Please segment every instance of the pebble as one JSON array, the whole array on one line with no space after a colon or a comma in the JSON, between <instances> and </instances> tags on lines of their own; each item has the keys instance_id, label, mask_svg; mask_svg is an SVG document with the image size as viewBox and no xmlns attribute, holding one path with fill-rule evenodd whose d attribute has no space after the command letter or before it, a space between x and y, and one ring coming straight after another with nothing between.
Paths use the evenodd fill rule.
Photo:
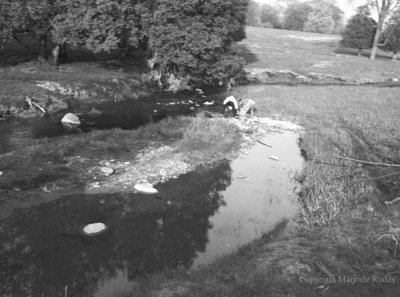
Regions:
<instances>
[{"instance_id":1,"label":"pebble","mask_svg":"<svg viewBox=\"0 0 400 297\"><path fill-rule=\"evenodd\" d=\"M4 175L3 174L2 170L1 172L0 170L0 176Z\"/></svg>"},{"instance_id":2,"label":"pebble","mask_svg":"<svg viewBox=\"0 0 400 297\"><path fill-rule=\"evenodd\" d=\"M279 161L279 158L275 156L269 156L270 159L277 161Z\"/></svg>"}]
</instances>

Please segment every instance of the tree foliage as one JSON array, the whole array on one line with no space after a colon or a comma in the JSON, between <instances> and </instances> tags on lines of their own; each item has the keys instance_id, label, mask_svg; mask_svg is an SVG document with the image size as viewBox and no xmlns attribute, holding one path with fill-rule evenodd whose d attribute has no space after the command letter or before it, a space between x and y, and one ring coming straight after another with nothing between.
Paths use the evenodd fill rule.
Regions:
<instances>
[{"instance_id":1,"label":"tree foliage","mask_svg":"<svg viewBox=\"0 0 400 297\"><path fill-rule=\"evenodd\" d=\"M131 0L99 0L95 1L79 0L59 0L58 5L60 9L61 13L57 14L52 21L52 38L54 43L67 43L73 46L83 47L95 53L106 52L123 48L137 47L143 35L141 23L141 17L140 13L144 13L144 6L140 5L133 5Z\"/></svg>"},{"instance_id":2,"label":"tree foliage","mask_svg":"<svg viewBox=\"0 0 400 297\"><path fill-rule=\"evenodd\" d=\"M332 33L335 27L335 22L332 16L332 12L329 7L319 5L313 6L311 11L308 15L307 21L304 24L304 31L329 34Z\"/></svg>"},{"instance_id":3,"label":"tree foliage","mask_svg":"<svg viewBox=\"0 0 400 297\"><path fill-rule=\"evenodd\" d=\"M381 49L388 52L392 52L393 54L393 60L397 59L396 58L397 53L400 52L400 12L396 12L391 18L383 33L382 41L383 39L383 45L381 45Z\"/></svg>"},{"instance_id":4,"label":"tree foliage","mask_svg":"<svg viewBox=\"0 0 400 297\"><path fill-rule=\"evenodd\" d=\"M234 42L241 40L245 37L246 14L248 6L247 0L108 0L0 0L0 51L11 37L28 36L37 41L40 56L45 59L51 56L56 64L61 48L84 48L96 54L119 51L125 54L130 48L147 47L153 56L152 64L159 73L162 83L185 78L191 81L213 84L227 82L241 73L244 63L234 46ZM47 53L47 48L52 48L52 56Z\"/></svg>"},{"instance_id":5,"label":"tree foliage","mask_svg":"<svg viewBox=\"0 0 400 297\"><path fill-rule=\"evenodd\" d=\"M362 49L372 48L372 46L377 24L375 20L371 16L369 10L366 6L362 6L358 8L358 13L351 17L345 29L342 33L341 45L347 47L357 48L360 54Z\"/></svg>"},{"instance_id":6,"label":"tree foliage","mask_svg":"<svg viewBox=\"0 0 400 297\"><path fill-rule=\"evenodd\" d=\"M235 31L244 29L247 5L247 0L211 0L207 1L201 0L160 0L151 20L151 24L147 32L150 46L154 53L153 66L165 83L168 78L173 77L180 79L187 79L196 83L203 82L210 84L227 83L231 77L239 76L245 61L237 53L233 45Z\"/></svg>"},{"instance_id":7,"label":"tree foliage","mask_svg":"<svg viewBox=\"0 0 400 297\"><path fill-rule=\"evenodd\" d=\"M309 13L312 11L312 6L308 3L299 3L295 2L297 3L290 4L287 9L285 13L284 29L290 30L303 31L304 25L308 18Z\"/></svg>"}]
</instances>

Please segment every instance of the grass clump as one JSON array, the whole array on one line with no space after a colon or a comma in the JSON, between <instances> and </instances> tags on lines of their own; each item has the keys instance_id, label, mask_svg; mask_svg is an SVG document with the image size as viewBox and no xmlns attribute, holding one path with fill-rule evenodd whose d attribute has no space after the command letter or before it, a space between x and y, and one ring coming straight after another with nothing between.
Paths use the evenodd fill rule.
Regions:
<instances>
[{"instance_id":1,"label":"grass clump","mask_svg":"<svg viewBox=\"0 0 400 297\"><path fill-rule=\"evenodd\" d=\"M140 151L149 146L166 145L171 146L175 152L183 154L185 161L197 165L215 161L223 158L231 152L236 150L239 146L241 136L237 128L233 124L227 123L221 119L210 119L203 116L197 117L182 117L170 118L129 131L119 129L99 130L84 134L78 134L46 139L38 139L31 145L6 154L0 155L0 171L4 172L0 184L0 188L9 189L16 187L25 189L38 187L45 183L61 179L71 179L74 183L76 180L74 176L85 173L85 168L101 160L114 159L120 161L133 160Z\"/></svg>"}]
</instances>

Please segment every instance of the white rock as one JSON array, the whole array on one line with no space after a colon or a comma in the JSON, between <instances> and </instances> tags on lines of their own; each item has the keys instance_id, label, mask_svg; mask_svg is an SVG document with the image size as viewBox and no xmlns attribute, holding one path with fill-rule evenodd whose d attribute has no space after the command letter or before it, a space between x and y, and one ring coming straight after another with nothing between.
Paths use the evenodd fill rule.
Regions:
<instances>
[{"instance_id":1,"label":"white rock","mask_svg":"<svg viewBox=\"0 0 400 297\"><path fill-rule=\"evenodd\" d=\"M84 227L83 229L84 233L88 235L92 235L96 234L105 230L106 228L105 224L101 223L92 223L94 224L89 224Z\"/></svg>"},{"instance_id":2,"label":"white rock","mask_svg":"<svg viewBox=\"0 0 400 297\"><path fill-rule=\"evenodd\" d=\"M61 121L64 126L71 127L76 127L80 125L81 123L77 115L76 115L72 113L67 113L61 120Z\"/></svg>"},{"instance_id":3,"label":"white rock","mask_svg":"<svg viewBox=\"0 0 400 297\"><path fill-rule=\"evenodd\" d=\"M214 103L213 102L209 102L207 101L202 104L204 105L214 105Z\"/></svg>"},{"instance_id":4,"label":"white rock","mask_svg":"<svg viewBox=\"0 0 400 297\"><path fill-rule=\"evenodd\" d=\"M115 171L111 168L107 167L101 167L101 172L108 176L109 175L113 174L114 172Z\"/></svg>"},{"instance_id":5,"label":"white rock","mask_svg":"<svg viewBox=\"0 0 400 297\"><path fill-rule=\"evenodd\" d=\"M1 172L0 170L0 176L4 175L3 174L2 170Z\"/></svg>"},{"instance_id":6,"label":"white rock","mask_svg":"<svg viewBox=\"0 0 400 297\"><path fill-rule=\"evenodd\" d=\"M270 159L277 161L279 161L279 158L275 156L269 156Z\"/></svg>"},{"instance_id":7,"label":"white rock","mask_svg":"<svg viewBox=\"0 0 400 297\"><path fill-rule=\"evenodd\" d=\"M134 187L135 190L141 193L146 194L155 194L159 193L158 190L153 187L153 185L147 183L144 183L140 184L136 184Z\"/></svg>"}]
</instances>

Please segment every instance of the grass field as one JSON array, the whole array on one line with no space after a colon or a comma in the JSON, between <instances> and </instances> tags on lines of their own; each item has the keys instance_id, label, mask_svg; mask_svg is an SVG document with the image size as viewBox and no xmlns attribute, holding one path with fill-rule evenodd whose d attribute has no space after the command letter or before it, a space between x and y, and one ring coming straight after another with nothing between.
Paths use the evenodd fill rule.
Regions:
<instances>
[{"instance_id":1,"label":"grass field","mask_svg":"<svg viewBox=\"0 0 400 297\"><path fill-rule=\"evenodd\" d=\"M340 36L303 32L271 29L255 27L247 27L247 38L240 43L240 47L247 61L247 67L260 67L265 68L288 69L303 75L310 73L321 73L339 76L362 78L380 81L394 77L399 79L400 75L399 61L390 61L391 57L388 53L381 52L375 61L370 61L367 57L368 51L365 51L365 55L357 57L357 49L348 49L339 47Z\"/></svg>"}]
</instances>

